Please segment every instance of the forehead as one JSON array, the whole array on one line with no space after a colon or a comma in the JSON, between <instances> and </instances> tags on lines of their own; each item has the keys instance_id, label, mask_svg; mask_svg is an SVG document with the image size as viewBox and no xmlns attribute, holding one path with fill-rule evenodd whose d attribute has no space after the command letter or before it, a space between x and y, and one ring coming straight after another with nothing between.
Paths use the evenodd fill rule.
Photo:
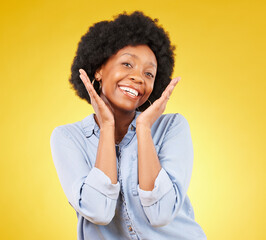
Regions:
<instances>
[{"instance_id":1,"label":"forehead","mask_svg":"<svg viewBox=\"0 0 266 240\"><path fill-rule=\"evenodd\" d=\"M139 45L135 46L127 46L119 50L114 56L115 58L119 58L123 56L130 56L140 60L144 62L150 62L157 66L157 61L155 55L151 49L146 45Z\"/></svg>"}]
</instances>

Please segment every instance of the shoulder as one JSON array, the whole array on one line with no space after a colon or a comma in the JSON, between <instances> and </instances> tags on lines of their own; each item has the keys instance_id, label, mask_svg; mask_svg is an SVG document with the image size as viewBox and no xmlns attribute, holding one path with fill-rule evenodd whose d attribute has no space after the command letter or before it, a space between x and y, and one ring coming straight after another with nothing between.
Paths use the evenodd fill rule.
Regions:
<instances>
[{"instance_id":1,"label":"shoulder","mask_svg":"<svg viewBox=\"0 0 266 240\"><path fill-rule=\"evenodd\" d=\"M82 134L82 130L80 122L76 122L76 123L67 124L58 126L53 129L51 136L51 138L57 137L61 136L61 137L63 136L67 138L71 138L78 135Z\"/></svg>"},{"instance_id":2,"label":"shoulder","mask_svg":"<svg viewBox=\"0 0 266 240\"><path fill-rule=\"evenodd\" d=\"M154 143L157 145L161 145L166 139L170 139L183 138L190 135L190 131L188 122L185 117L181 114L180 113L176 113L174 114L165 114L160 116L153 125L151 130Z\"/></svg>"},{"instance_id":3,"label":"shoulder","mask_svg":"<svg viewBox=\"0 0 266 240\"><path fill-rule=\"evenodd\" d=\"M187 120L182 114L178 113L173 113L175 114L165 114L160 116L157 120L154 125L155 128L161 128L161 127L165 129L180 128L180 129L185 128L189 128L189 124Z\"/></svg>"},{"instance_id":4,"label":"shoulder","mask_svg":"<svg viewBox=\"0 0 266 240\"><path fill-rule=\"evenodd\" d=\"M90 115L83 119L83 120L72 123L61 125L56 127L52 130L51 137L51 141L57 140L62 139L60 140L67 139L65 140L70 139L76 141L81 141L90 135L90 131L91 133L93 130L93 124L91 120L92 116L93 115Z\"/></svg>"}]
</instances>

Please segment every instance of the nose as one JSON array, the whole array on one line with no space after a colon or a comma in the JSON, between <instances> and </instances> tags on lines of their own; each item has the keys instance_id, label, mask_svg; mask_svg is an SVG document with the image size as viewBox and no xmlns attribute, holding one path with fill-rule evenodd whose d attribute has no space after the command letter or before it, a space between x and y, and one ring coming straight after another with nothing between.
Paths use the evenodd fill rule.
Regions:
<instances>
[{"instance_id":1,"label":"nose","mask_svg":"<svg viewBox=\"0 0 266 240\"><path fill-rule=\"evenodd\" d=\"M139 83L140 84L144 83L144 81L141 75L137 73L132 74L130 76L130 80L134 81L135 83Z\"/></svg>"}]
</instances>

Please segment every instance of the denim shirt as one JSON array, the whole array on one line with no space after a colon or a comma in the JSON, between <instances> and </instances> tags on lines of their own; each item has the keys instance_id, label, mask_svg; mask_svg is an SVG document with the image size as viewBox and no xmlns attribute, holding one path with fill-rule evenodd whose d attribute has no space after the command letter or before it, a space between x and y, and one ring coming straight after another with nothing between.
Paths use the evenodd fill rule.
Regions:
<instances>
[{"instance_id":1,"label":"denim shirt","mask_svg":"<svg viewBox=\"0 0 266 240\"><path fill-rule=\"evenodd\" d=\"M53 130L51 137L51 145L52 155L59 179L69 203L76 210L78 221L78 240L96 240L100 239L113 240L135 239L148 240L201 240L207 239L201 227L196 223L192 206L187 195L187 191L191 177L193 161L193 149L189 125L182 114L168 114L160 116L151 128L152 138L162 167L155 181L154 189L150 191L141 190L138 183L138 159L136 129L136 119L140 112L136 112L136 116L129 126L126 134L121 142L116 147L118 183L112 184L110 178L99 169L94 167L99 139L100 130L92 114L81 121L57 127Z\"/></svg>"}]
</instances>

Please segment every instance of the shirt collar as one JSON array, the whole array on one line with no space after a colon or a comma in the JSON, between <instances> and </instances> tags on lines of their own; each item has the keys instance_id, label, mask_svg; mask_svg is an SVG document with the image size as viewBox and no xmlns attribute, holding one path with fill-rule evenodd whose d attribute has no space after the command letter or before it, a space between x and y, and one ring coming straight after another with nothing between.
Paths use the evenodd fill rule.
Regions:
<instances>
[{"instance_id":1,"label":"shirt collar","mask_svg":"<svg viewBox=\"0 0 266 240\"><path fill-rule=\"evenodd\" d=\"M86 137L90 137L93 133L97 135L99 138L99 135L100 129L96 122L94 118L94 114L90 114L81 121L82 128ZM139 115L142 112L136 111L135 117L134 118L130 124L128 130L129 131L135 131L136 129L136 120Z\"/></svg>"}]
</instances>

